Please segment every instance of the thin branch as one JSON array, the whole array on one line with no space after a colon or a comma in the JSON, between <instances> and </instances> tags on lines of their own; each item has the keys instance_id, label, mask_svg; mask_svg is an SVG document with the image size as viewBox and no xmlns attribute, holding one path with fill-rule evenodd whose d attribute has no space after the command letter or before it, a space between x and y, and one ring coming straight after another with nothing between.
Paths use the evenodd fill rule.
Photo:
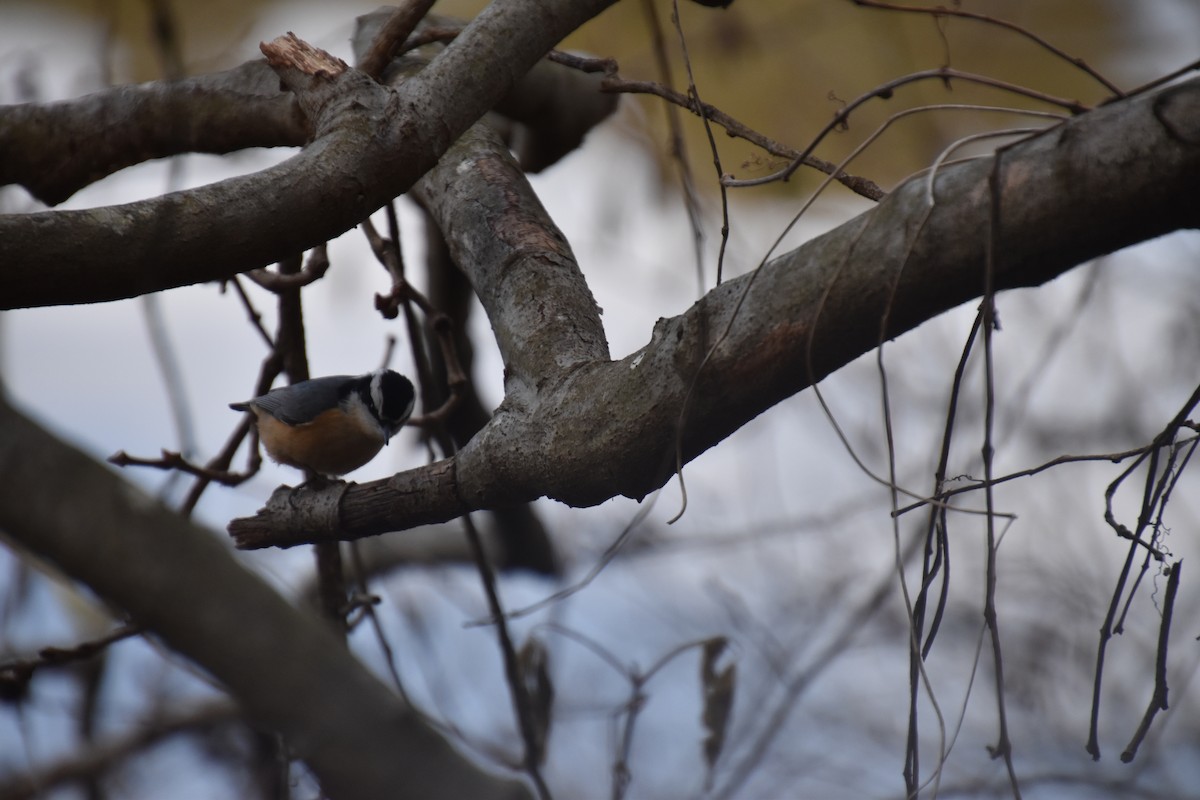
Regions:
<instances>
[{"instance_id":1,"label":"thin branch","mask_svg":"<svg viewBox=\"0 0 1200 800\"><path fill-rule=\"evenodd\" d=\"M917 72L898 77L876 87L851 101L838 111L800 154L784 169L760 178L741 180L728 180L726 185L739 187L756 186L776 181L786 181L805 161L825 137L835 130L845 126L852 112L870 100L877 98L888 99L892 97L895 90L906 85L927 80L938 80L949 86L953 79L1001 90L1063 108L1077 115L1089 111L1088 107L1076 101L1058 97L987 76L969 73L947 67L942 67Z\"/></svg>"},{"instance_id":2,"label":"thin branch","mask_svg":"<svg viewBox=\"0 0 1200 800\"><path fill-rule=\"evenodd\" d=\"M1144 455L1152 445L1146 445L1123 451L1099 454L1071 455L1062 455L1034 467L1016 471L992 480L993 486L1020 478L1033 476L1057 466L1068 464L1104 461L1118 463L1127 459ZM985 481L978 481L970 485L944 490L921 500L896 510L894 515L902 515L929 505L944 506L946 501L952 497L965 493L977 491L985 487Z\"/></svg>"},{"instance_id":3,"label":"thin branch","mask_svg":"<svg viewBox=\"0 0 1200 800\"><path fill-rule=\"evenodd\" d=\"M274 350L275 346L274 340L263 325L262 316L254 306L240 280L239 276L235 275L222 285L222 290L226 284L232 284L235 290L252 326L269 350Z\"/></svg>"},{"instance_id":4,"label":"thin branch","mask_svg":"<svg viewBox=\"0 0 1200 800\"><path fill-rule=\"evenodd\" d=\"M699 293L703 294L705 289L703 255L703 244L704 236L700 219L700 201L697 193L680 121L676 106L669 104L664 107L669 131L670 155L679 170L681 193L692 234L694 265L696 269ZM668 87L673 83L662 26L657 13L654 0L642 0L643 11L649 23L652 50L654 54L660 82ZM678 8L673 4L673 15Z\"/></svg>"},{"instance_id":5,"label":"thin branch","mask_svg":"<svg viewBox=\"0 0 1200 800\"><path fill-rule=\"evenodd\" d=\"M723 279L724 260L730 232L727 189L721 180L724 173L711 123L707 116L701 113L701 118L708 141L716 175L722 213L722 226L720 232L720 242L716 265L715 285L719 285ZM679 41L683 61L688 78L688 96L696 108L703 109L703 105L695 79L679 12L678 0L673 0L673 12L672 17Z\"/></svg>"},{"instance_id":6,"label":"thin branch","mask_svg":"<svg viewBox=\"0 0 1200 800\"><path fill-rule=\"evenodd\" d=\"M990 215L984 266L984 289L980 322L984 359L985 414L982 453L985 486L986 522L986 563L984 617L990 634L997 713L998 737L996 744L990 748L993 758L1003 758L1014 800L1021 800L1022 795L1014 764L1008 726L1002 652L996 605L996 590L998 579L997 554L998 541L995 532L995 510L992 477L994 451L993 436L995 417L995 379L992 340L993 333L998 327L995 305L996 277L999 267L1002 239L1003 161L1005 149L1001 148L994 156L988 182Z\"/></svg>"},{"instance_id":7,"label":"thin branch","mask_svg":"<svg viewBox=\"0 0 1200 800\"><path fill-rule=\"evenodd\" d=\"M1182 562L1177 561L1169 567L1168 582L1163 603L1155 670L1155 683L1152 697L1141 722L1131 740L1121 755L1121 762L1130 763L1135 758L1138 748L1148 732L1154 718L1158 711L1168 709L1167 654L1174 604L1179 585Z\"/></svg>"},{"instance_id":8,"label":"thin branch","mask_svg":"<svg viewBox=\"0 0 1200 800\"><path fill-rule=\"evenodd\" d=\"M383 238L369 219L365 219L361 227L376 257L392 277L393 287L389 295L375 295L375 306L387 320L396 318L402 305L405 310L407 324L422 385L433 377L427 366L421 369L425 360L423 354L418 357L420 339L414 335L418 330L410 307L415 304L426 317L437 338L446 371L446 398L442 405L410 419L407 424L414 427L429 428L442 424L458 406L468 383L468 379L457 352L454 320L435 308L430 301L407 280L404 273L403 261L397 238L398 226L392 222L392 238Z\"/></svg>"},{"instance_id":9,"label":"thin branch","mask_svg":"<svg viewBox=\"0 0 1200 800\"><path fill-rule=\"evenodd\" d=\"M366 56L359 62L359 69L377 80L381 77L384 71L405 43L409 36L434 4L434 0L403 0L393 12L373 42Z\"/></svg>"},{"instance_id":10,"label":"thin branch","mask_svg":"<svg viewBox=\"0 0 1200 800\"><path fill-rule=\"evenodd\" d=\"M260 287L276 294L310 285L324 276L330 267L326 243L321 243L314 247L309 253L303 268L296 272L273 271L263 268L248 271L244 275Z\"/></svg>"},{"instance_id":11,"label":"thin branch","mask_svg":"<svg viewBox=\"0 0 1200 800\"><path fill-rule=\"evenodd\" d=\"M612 769L613 777L610 796L615 800L623 798L632 779L629 763L632 756L633 737L638 716L645 707L649 698L645 691L646 686L658 672L679 656L693 649L703 649L715 641L724 641L719 637L687 641L673 647L663 654L646 670L624 663L608 649L598 642L582 633L555 622L540 624L539 629L550 631L582 646L627 680L631 686L628 698L616 711L613 721L623 715L624 720Z\"/></svg>"},{"instance_id":12,"label":"thin branch","mask_svg":"<svg viewBox=\"0 0 1200 800\"><path fill-rule=\"evenodd\" d=\"M261 456L258 449L257 429L252 427L250 414L246 414L228 438L221 451L202 467L192 464L179 453L173 453L164 449L159 459L139 459L119 451L108 459L118 466L143 466L161 469L175 469L198 477L179 508L183 517L189 517L206 489L214 481L223 485L236 486L255 475L261 467ZM262 325L261 316L254 307L235 275L232 282L254 328L271 348L271 353L262 365L254 397L266 393L283 367L283 360L279 355L273 340ZM229 471L235 453L248 435L252 437L246 469L241 473Z\"/></svg>"},{"instance_id":13,"label":"thin branch","mask_svg":"<svg viewBox=\"0 0 1200 800\"><path fill-rule=\"evenodd\" d=\"M449 316L439 313L428 321L436 336L442 361L445 365L447 395L445 400L438 408L427 411L410 419L408 424L418 427L427 428L444 425L448 418L457 410L463 399L469 380L460 362L455 335L455 323Z\"/></svg>"},{"instance_id":14,"label":"thin branch","mask_svg":"<svg viewBox=\"0 0 1200 800\"><path fill-rule=\"evenodd\" d=\"M928 700L933 709L938 725L938 766L931 779L934 783L934 797L941 778L941 767L945 762L947 754L945 720L931 680L920 657L923 617L919 616L911 595L906 574L899 519L892 515L892 528L895 569L903 600L907 620L910 660L910 700L908 734L904 774L908 798L916 796L919 777L919 751L917 714L918 681L924 686ZM876 359L880 380L881 409L885 435L888 466L888 490L890 506L893 511L898 507L900 493L896 459L896 449L888 379L884 361L884 345L882 340L876 350ZM918 602L923 600L926 585L924 573ZM887 326L885 313L881 326L881 335Z\"/></svg>"},{"instance_id":15,"label":"thin branch","mask_svg":"<svg viewBox=\"0 0 1200 800\"><path fill-rule=\"evenodd\" d=\"M1034 32L1018 24L999 18L980 13L944 6L934 8L928 7L905 6L877 0L850 0L857 6L876 9L924 14L937 18L948 17L967 19L982 22L991 26L1009 30L1031 41L1061 59L1076 67L1093 78L1119 99L1126 95L1119 88L1090 66L1081 58L1070 55Z\"/></svg>"},{"instance_id":16,"label":"thin branch","mask_svg":"<svg viewBox=\"0 0 1200 800\"><path fill-rule=\"evenodd\" d=\"M506 612L508 620L514 620L533 614L570 597L590 585L619 554L652 510L661 494L656 492L650 497L649 501L642 503L633 517L608 546L584 576L575 582L527 606ZM494 624L495 620L491 618L469 621L468 626L480 626Z\"/></svg>"},{"instance_id":17,"label":"thin branch","mask_svg":"<svg viewBox=\"0 0 1200 800\"><path fill-rule=\"evenodd\" d=\"M144 627L134 624L123 624L102 637L65 648L49 646L41 648L34 658L18 659L0 662L0 698L12 700L26 695L29 682L38 670L50 667L60 667L89 659L106 650L110 645L143 634Z\"/></svg>"},{"instance_id":18,"label":"thin branch","mask_svg":"<svg viewBox=\"0 0 1200 800\"><path fill-rule=\"evenodd\" d=\"M870 200L878 201L887 194L878 185L866 178L843 173L832 163L778 142L752 129L714 106L696 100L655 82L626 80L613 74L607 76L602 86L603 90L613 92L651 94L688 110L723 127L728 135L746 140L773 155L791 160L801 159L803 164L828 175L834 175L836 180L850 190ZM733 176L725 176L722 183L727 183Z\"/></svg>"},{"instance_id":19,"label":"thin branch","mask_svg":"<svg viewBox=\"0 0 1200 800\"><path fill-rule=\"evenodd\" d=\"M257 427L252 424L253 415L248 413L243 415L238 427L230 434L220 452L209 461L205 468L220 471L227 471L241 443L249 436L250 444L248 449L247 464L243 474L249 477L258 473L262 464ZM283 359L272 342L270 352L261 365L253 396L259 396L267 392L283 369ZM210 478L200 477L195 483L181 506L181 513L186 517L190 516L210 482Z\"/></svg>"},{"instance_id":20,"label":"thin branch","mask_svg":"<svg viewBox=\"0 0 1200 800\"><path fill-rule=\"evenodd\" d=\"M186 457L192 457L197 450L194 418L187 393L183 384L183 375L177 351L173 345L163 314L159 294L147 294L138 299L146 326L152 352L162 380L173 425L181 454ZM169 476L161 491L164 496L168 496L175 476Z\"/></svg>"},{"instance_id":21,"label":"thin branch","mask_svg":"<svg viewBox=\"0 0 1200 800\"><path fill-rule=\"evenodd\" d=\"M523 678L516 649L513 643L497 588L495 572L490 562L481 537L469 514L465 514L462 518L465 530L483 586L490 613L495 622L497 637L501 650L504 669L519 728L524 744L524 768L531 779L541 800L550 800L551 795L542 775L539 762L539 735L529 694Z\"/></svg>"},{"instance_id":22,"label":"thin branch","mask_svg":"<svg viewBox=\"0 0 1200 800\"><path fill-rule=\"evenodd\" d=\"M251 477L252 473L242 473L230 472L224 469L193 464L180 453L163 449L160 458L154 459L131 456L121 449L107 458L108 462L120 467L135 466L148 467L169 471L173 470L231 487L239 485Z\"/></svg>"},{"instance_id":23,"label":"thin branch","mask_svg":"<svg viewBox=\"0 0 1200 800\"><path fill-rule=\"evenodd\" d=\"M232 702L220 700L152 720L135 730L112 738L87 750L75 753L61 760L43 767L35 774L13 778L0 785L0 800L31 800L48 796L53 789L95 779L121 766L126 760L179 734L197 733L221 725L239 721L239 709Z\"/></svg>"},{"instance_id":24,"label":"thin branch","mask_svg":"<svg viewBox=\"0 0 1200 800\"><path fill-rule=\"evenodd\" d=\"M1170 83L1191 72L1200 70L1200 59L1189 63L1179 68L1139 86L1129 92L1127 96L1134 96L1155 90ZM1110 102L1114 102L1120 98L1113 98Z\"/></svg>"},{"instance_id":25,"label":"thin branch","mask_svg":"<svg viewBox=\"0 0 1200 800\"><path fill-rule=\"evenodd\" d=\"M1160 561L1166 556L1161 551L1143 540L1143 533L1154 517L1154 509L1161 499L1169 494L1167 488L1175 478L1169 472L1160 478L1158 467L1161 450L1171 446L1181 428L1188 427L1187 420L1200 402L1200 384L1172 419L1138 458L1111 483L1105 493L1105 520L1120 537L1129 539L1130 543L1127 554L1117 578L1098 640L1088 739L1084 749L1097 761L1100 757L1098 726L1103 673L1108 643L1114 634L1114 623L1138 547L1143 546ZM1134 532L1130 530L1116 519L1113 510L1113 499L1120 486L1143 462L1147 462L1142 506ZM1195 442L1188 441L1189 457L1195 448ZM1169 453L1168 458L1173 459L1173 453Z\"/></svg>"}]
</instances>

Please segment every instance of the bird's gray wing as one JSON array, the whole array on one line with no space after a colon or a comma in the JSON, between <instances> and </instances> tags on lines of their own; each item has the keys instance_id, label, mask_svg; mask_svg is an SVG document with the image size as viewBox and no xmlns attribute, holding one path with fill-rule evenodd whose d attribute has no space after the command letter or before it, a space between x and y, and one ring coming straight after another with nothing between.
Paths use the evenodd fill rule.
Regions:
<instances>
[{"instance_id":1,"label":"bird's gray wing","mask_svg":"<svg viewBox=\"0 0 1200 800\"><path fill-rule=\"evenodd\" d=\"M310 422L323 412L336 406L346 395L356 378L342 375L316 378L290 386L276 388L264 395L254 399L250 403L289 425L298 425Z\"/></svg>"}]
</instances>

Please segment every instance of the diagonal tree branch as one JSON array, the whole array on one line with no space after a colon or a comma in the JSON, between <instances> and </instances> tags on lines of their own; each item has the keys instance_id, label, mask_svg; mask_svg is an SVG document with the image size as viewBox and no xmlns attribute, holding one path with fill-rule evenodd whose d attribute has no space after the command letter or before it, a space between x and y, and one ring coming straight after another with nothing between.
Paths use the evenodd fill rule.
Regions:
<instances>
[{"instance_id":1,"label":"diagonal tree branch","mask_svg":"<svg viewBox=\"0 0 1200 800\"><path fill-rule=\"evenodd\" d=\"M750 274L713 289L684 315L658 322L648 345L622 361L578 360L579 341L560 330L557 369L549 353L536 351L537 383L514 383L495 417L455 458L363 485L328 490L323 517L298 519L307 504L276 499L254 519L234 520L229 529L241 547L298 544L292 531L306 530L309 542L323 537L351 539L544 496L577 506L590 506L619 494L640 499L671 476L677 426L689 392L691 401L680 431L683 459L689 461L767 409L878 345L881 319L888 319L888 339L981 294L988 227L990 158L942 168L931 185L925 176L910 180L873 209ZM1200 79L1153 94L1115 103L1076 118L1006 150L999 197L1003 207L994 278L997 289L1038 285L1092 258L1179 229L1200 225L1200 212L1190 200L1200 176ZM506 271L528 269L535 261L507 260L469 240L481 233L442 216L443 231L475 260L462 261L488 308L490 296L503 302L503 285L528 279ZM533 342L544 317L526 310L504 308L502 340ZM445 186L469 163L481 174L480 160L456 148L421 186ZM532 298L574 294L572 269L544 270ZM525 348L501 344L507 362L522 373ZM503 219L503 209L492 207L487 219Z\"/></svg>"},{"instance_id":2,"label":"diagonal tree branch","mask_svg":"<svg viewBox=\"0 0 1200 800\"><path fill-rule=\"evenodd\" d=\"M451 257L467 274L490 320L506 370L507 395L512 396L517 382L536 392L537 383L552 380L579 364L609 360L609 352L599 310L566 239L550 219L503 140L483 123L462 136L433 171L418 183L415 194L437 222L450 248Z\"/></svg>"}]
</instances>

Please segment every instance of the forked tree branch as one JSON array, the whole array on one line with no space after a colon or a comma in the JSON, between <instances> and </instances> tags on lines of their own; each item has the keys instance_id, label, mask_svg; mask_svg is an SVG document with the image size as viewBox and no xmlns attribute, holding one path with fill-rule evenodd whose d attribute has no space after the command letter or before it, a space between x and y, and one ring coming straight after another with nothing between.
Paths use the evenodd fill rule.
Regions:
<instances>
[{"instance_id":1,"label":"forked tree branch","mask_svg":"<svg viewBox=\"0 0 1200 800\"><path fill-rule=\"evenodd\" d=\"M517 184L523 181L505 153L475 135L458 143L420 185L492 320L508 370L507 396L494 418L455 458L369 483L326 490L301 499L281 489L255 518L235 520L229 529L241 547L286 546L329 538L350 539L452 518L468 510L492 508L545 496L576 506L593 505L620 494L640 499L671 476L677 441L687 462L765 410L889 339L981 293L988 229L990 158L944 168L935 176L930 207L928 177L912 178L875 208L751 273L715 288L683 315L656 323L650 343L622 361L610 362L593 338L589 296L556 231L545 223L513 224L537 216ZM1092 258L1200 222L1200 211L1190 199L1200 177L1200 79L1153 94L1116 103L1063 123L1004 151L998 253L994 276L996 289L1038 285ZM468 225L447 192L470 192L478 225Z\"/></svg>"},{"instance_id":2,"label":"forked tree branch","mask_svg":"<svg viewBox=\"0 0 1200 800\"><path fill-rule=\"evenodd\" d=\"M280 260L338 236L411 187L468 127L495 106L557 42L616 0L521 0L489 5L428 66L397 89L385 88L354 69L332 78L330 99L308 123L316 138L296 156L270 169L192 190L167 194L150 200L103 208L0 216L0 309L105 301L232 276Z\"/></svg>"}]
</instances>

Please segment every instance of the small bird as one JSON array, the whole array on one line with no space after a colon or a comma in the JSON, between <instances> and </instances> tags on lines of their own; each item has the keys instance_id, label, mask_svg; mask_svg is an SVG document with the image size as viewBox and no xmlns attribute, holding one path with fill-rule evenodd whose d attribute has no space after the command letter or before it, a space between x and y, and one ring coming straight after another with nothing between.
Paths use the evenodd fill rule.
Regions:
<instances>
[{"instance_id":1,"label":"small bird","mask_svg":"<svg viewBox=\"0 0 1200 800\"><path fill-rule=\"evenodd\" d=\"M327 476L341 476L368 463L412 415L415 398L414 386L407 378L392 370L382 369L360 376L330 376L313 379L274 389L266 394L248 401L229 404L233 410L252 412L255 416L261 442L272 459L279 463Z\"/></svg>"}]
</instances>

